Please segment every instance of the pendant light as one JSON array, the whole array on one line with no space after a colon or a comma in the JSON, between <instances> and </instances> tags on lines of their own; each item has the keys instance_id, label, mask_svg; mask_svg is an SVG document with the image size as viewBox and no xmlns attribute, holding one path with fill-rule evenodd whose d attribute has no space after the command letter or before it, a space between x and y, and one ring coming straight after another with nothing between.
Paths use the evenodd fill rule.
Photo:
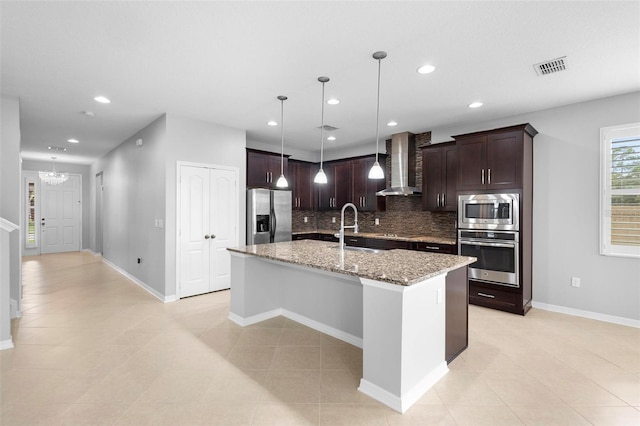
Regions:
<instances>
[{"instance_id":1,"label":"pendant light","mask_svg":"<svg viewBox=\"0 0 640 426\"><path fill-rule=\"evenodd\" d=\"M380 78L381 60L387 57L387 53L383 51L377 51L371 56L378 61L378 69L377 92L377 102L376 125L376 160L374 164L370 170L368 176L369 179L384 179L384 172L378 161L379 141L379 120L380 98Z\"/></svg>"},{"instance_id":2,"label":"pendant light","mask_svg":"<svg viewBox=\"0 0 640 426\"><path fill-rule=\"evenodd\" d=\"M322 98L321 121L320 131L321 139L321 155L320 168L314 179L315 183L323 184L327 184L327 177L323 170L323 157L324 135L324 106L325 102L324 87L325 83L331 80L327 77L318 77L318 81L322 83Z\"/></svg>"},{"instance_id":3,"label":"pendant light","mask_svg":"<svg viewBox=\"0 0 640 426\"><path fill-rule=\"evenodd\" d=\"M284 101L288 99L286 96L281 95L276 98L281 101L281 174L276 183L276 187L280 188L284 188L288 187L288 183L284 175L284 128L283 109Z\"/></svg>"}]
</instances>

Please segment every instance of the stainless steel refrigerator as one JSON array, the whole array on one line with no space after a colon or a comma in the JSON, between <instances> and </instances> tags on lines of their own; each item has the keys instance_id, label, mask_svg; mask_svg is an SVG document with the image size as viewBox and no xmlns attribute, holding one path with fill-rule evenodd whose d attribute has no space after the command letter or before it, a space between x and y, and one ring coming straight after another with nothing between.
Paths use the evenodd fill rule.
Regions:
<instances>
[{"instance_id":1,"label":"stainless steel refrigerator","mask_svg":"<svg viewBox=\"0 0 640 426\"><path fill-rule=\"evenodd\" d=\"M292 232L291 228L292 224L292 195L291 191L262 189L257 188L247 190L247 244L250 245L286 241L291 241Z\"/></svg>"}]
</instances>

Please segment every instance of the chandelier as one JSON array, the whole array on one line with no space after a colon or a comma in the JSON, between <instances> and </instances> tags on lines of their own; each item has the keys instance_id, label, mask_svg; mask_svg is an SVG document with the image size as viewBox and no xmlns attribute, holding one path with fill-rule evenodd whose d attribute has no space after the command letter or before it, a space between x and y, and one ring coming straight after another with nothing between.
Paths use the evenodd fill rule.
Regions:
<instances>
[{"instance_id":1,"label":"chandelier","mask_svg":"<svg viewBox=\"0 0 640 426\"><path fill-rule=\"evenodd\" d=\"M58 185L63 183L67 181L69 177L68 174L56 171L55 167L55 163L56 157L51 157L53 165L52 171L39 171L39 177L43 183L51 185Z\"/></svg>"}]
</instances>

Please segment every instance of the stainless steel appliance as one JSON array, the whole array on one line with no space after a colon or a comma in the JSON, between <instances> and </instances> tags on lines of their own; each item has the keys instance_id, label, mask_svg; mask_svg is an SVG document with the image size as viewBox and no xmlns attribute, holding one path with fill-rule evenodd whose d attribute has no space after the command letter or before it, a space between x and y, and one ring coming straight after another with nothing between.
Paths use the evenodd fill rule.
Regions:
<instances>
[{"instance_id":1,"label":"stainless steel appliance","mask_svg":"<svg viewBox=\"0 0 640 426\"><path fill-rule=\"evenodd\" d=\"M519 194L511 193L504 194L487 194L459 195L458 200L458 228L467 229L506 230L519 231Z\"/></svg>"},{"instance_id":2,"label":"stainless steel appliance","mask_svg":"<svg viewBox=\"0 0 640 426\"><path fill-rule=\"evenodd\" d=\"M519 232L515 231L464 230L459 230L458 246L460 255L475 257L479 260L468 266L469 279L512 287L519 287Z\"/></svg>"},{"instance_id":3,"label":"stainless steel appliance","mask_svg":"<svg viewBox=\"0 0 640 426\"><path fill-rule=\"evenodd\" d=\"M468 267L469 279L482 282L512 287L520 288L520 249L519 216L519 194L513 193L487 194L458 195L458 250L460 255L477 257L477 261Z\"/></svg>"},{"instance_id":4,"label":"stainless steel appliance","mask_svg":"<svg viewBox=\"0 0 640 426\"><path fill-rule=\"evenodd\" d=\"M279 190L273 190L257 188L247 190L247 244L250 245L286 241L291 241L292 233L291 229L292 221L292 195L291 191Z\"/></svg>"}]
</instances>

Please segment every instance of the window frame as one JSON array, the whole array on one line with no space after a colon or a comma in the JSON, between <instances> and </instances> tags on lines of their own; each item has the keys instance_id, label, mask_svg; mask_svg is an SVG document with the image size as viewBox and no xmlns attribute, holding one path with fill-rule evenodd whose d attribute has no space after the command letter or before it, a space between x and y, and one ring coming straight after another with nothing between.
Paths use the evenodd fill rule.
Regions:
<instances>
[{"instance_id":1,"label":"window frame","mask_svg":"<svg viewBox=\"0 0 640 426\"><path fill-rule=\"evenodd\" d=\"M611 140L632 137L636 137L640 138L640 123L631 123L629 124L600 128L600 210L599 214L600 220L600 254L606 256L640 258L640 246L629 245L611 244L611 211L612 207L611 202L612 195L611 180ZM624 191L632 194L636 194L640 195L640 188Z\"/></svg>"}]
</instances>

